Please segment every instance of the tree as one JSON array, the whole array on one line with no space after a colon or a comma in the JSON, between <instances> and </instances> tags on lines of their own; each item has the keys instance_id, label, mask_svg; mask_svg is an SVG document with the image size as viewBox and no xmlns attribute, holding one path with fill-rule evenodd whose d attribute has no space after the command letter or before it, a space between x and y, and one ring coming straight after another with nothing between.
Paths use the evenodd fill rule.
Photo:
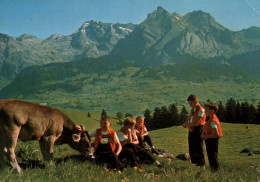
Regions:
<instances>
[{"instance_id":1,"label":"tree","mask_svg":"<svg viewBox=\"0 0 260 182\"><path fill-rule=\"evenodd\" d=\"M221 122L225 122L225 109L222 103L222 101L220 101L218 105L218 110L216 114L218 118Z\"/></svg>"},{"instance_id":2,"label":"tree","mask_svg":"<svg viewBox=\"0 0 260 182\"><path fill-rule=\"evenodd\" d=\"M188 117L188 111L186 109L185 105L183 105L179 118L179 123L180 125L186 122L186 121Z\"/></svg>"},{"instance_id":3,"label":"tree","mask_svg":"<svg viewBox=\"0 0 260 182\"><path fill-rule=\"evenodd\" d=\"M161 113L161 109L159 107L155 107L153 115L153 118L151 124L151 128L152 130L160 128L160 123L162 119Z\"/></svg>"},{"instance_id":4,"label":"tree","mask_svg":"<svg viewBox=\"0 0 260 182\"><path fill-rule=\"evenodd\" d=\"M101 116L102 119L104 117L107 116L107 114L105 110L106 109L102 109Z\"/></svg>"},{"instance_id":5,"label":"tree","mask_svg":"<svg viewBox=\"0 0 260 182\"><path fill-rule=\"evenodd\" d=\"M247 121L251 124L256 124L257 119L256 121L256 115L257 111L255 107L252 105L250 105L249 108L249 121Z\"/></svg>"},{"instance_id":6,"label":"tree","mask_svg":"<svg viewBox=\"0 0 260 182\"><path fill-rule=\"evenodd\" d=\"M246 102L242 102L241 105L241 110L240 108L241 117L240 115L241 121L239 122L246 124L250 123L249 122L249 105L247 101Z\"/></svg>"},{"instance_id":7,"label":"tree","mask_svg":"<svg viewBox=\"0 0 260 182\"><path fill-rule=\"evenodd\" d=\"M144 118L145 125L147 129L147 130L151 130L152 119L150 110L148 109L146 109L144 113L144 117L145 119Z\"/></svg>"},{"instance_id":8,"label":"tree","mask_svg":"<svg viewBox=\"0 0 260 182\"><path fill-rule=\"evenodd\" d=\"M236 113L232 116L234 121L232 122L235 123L242 123L242 120L241 115L242 117L241 108L241 104L237 101L235 104L234 109L234 113Z\"/></svg>"},{"instance_id":9,"label":"tree","mask_svg":"<svg viewBox=\"0 0 260 182\"><path fill-rule=\"evenodd\" d=\"M124 119L122 118L124 117L122 112L117 112L117 114L116 115L118 120Z\"/></svg>"},{"instance_id":10,"label":"tree","mask_svg":"<svg viewBox=\"0 0 260 182\"><path fill-rule=\"evenodd\" d=\"M235 119L236 114L235 109L236 104L233 98L231 98L227 101L226 105L225 114L225 122L231 123L235 123L236 122Z\"/></svg>"},{"instance_id":11,"label":"tree","mask_svg":"<svg viewBox=\"0 0 260 182\"><path fill-rule=\"evenodd\" d=\"M127 113L126 112L125 117L129 117L133 118L133 115L129 113Z\"/></svg>"},{"instance_id":12,"label":"tree","mask_svg":"<svg viewBox=\"0 0 260 182\"><path fill-rule=\"evenodd\" d=\"M122 128L123 124L123 119L124 117L122 112L118 112L116 115L118 120L117 124L121 126Z\"/></svg>"},{"instance_id":13,"label":"tree","mask_svg":"<svg viewBox=\"0 0 260 182\"><path fill-rule=\"evenodd\" d=\"M259 100L256 113L256 117L255 124L260 124L260 100Z\"/></svg>"},{"instance_id":14,"label":"tree","mask_svg":"<svg viewBox=\"0 0 260 182\"><path fill-rule=\"evenodd\" d=\"M161 108L160 115L160 121L159 119L160 124L157 129L162 128L164 128L172 126L172 123L170 111L168 110L166 106L162 106Z\"/></svg>"},{"instance_id":15,"label":"tree","mask_svg":"<svg viewBox=\"0 0 260 182\"><path fill-rule=\"evenodd\" d=\"M90 112L88 112L87 117L90 118L91 117Z\"/></svg>"},{"instance_id":16,"label":"tree","mask_svg":"<svg viewBox=\"0 0 260 182\"><path fill-rule=\"evenodd\" d=\"M172 106L171 104L169 108L170 113L170 117L171 125L169 126L173 126L180 125L179 118L178 109L173 102Z\"/></svg>"}]
</instances>

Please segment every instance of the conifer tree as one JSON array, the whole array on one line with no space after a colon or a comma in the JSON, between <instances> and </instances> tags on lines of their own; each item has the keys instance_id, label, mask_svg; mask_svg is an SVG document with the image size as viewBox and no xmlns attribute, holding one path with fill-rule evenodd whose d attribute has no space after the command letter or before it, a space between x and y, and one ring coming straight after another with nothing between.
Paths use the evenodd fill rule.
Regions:
<instances>
[{"instance_id":1,"label":"conifer tree","mask_svg":"<svg viewBox=\"0 0 260 182\"><path fill-rule=\"evenodd\" d=\"M180 125L179 116L178 112L178 108L176 107L174 103L171 105L170 104L169 112L170 110L170 115L171 125L169 126L173 126Z\"/></svg>"},{"instance_id":2,"label":"conifer tree","mask_svg":"<svg viewBox=\"0 0 260 182\"><path fill-rule=\"evenodd\" d=\"M227 101L226 105L225 114L225 121L229 123L235 123L235 117L236 113L235 112L235 108L236 104L233 98L231 98Z\"/></svg>"},{"instance_id":3,"label":"conifer tree","mask_svg":"<svg viewBox=\"0 0 260 182\"><path fill-rule=\"evenodd\" d=\"M232 117L233 117L233 122L231 123L242 123L243 117L242 119L241 107L240 103L237 101L236 103L235 101L234 109L234 113Z\"/></svg>"},{"instance_id":4,"label":"conifer tree","mask_svg":"<svg viewBox=\"0 0 260 182\"><path fill-rule=\"evenodd\" d=\"M159 107L155 107L153 115L152 124L151 122L151 127L153 130L156 129L160 128L160 123L162 119L161 114L161 109Z\"/></svg>"},{"instance_id":5,"label":"conifer tree","mask_svg":"<svg viewBox=\"0 0 260 182\"><path fill-rule=\"evenodd\" d=\"M160 120L160 124L159 128L164 128L172 126L171 114L169 110L168 110L166 106L162 106L161 109L160 115L161 115L159 122Z\"/></svg>"},{"instance_id":6,"label":"conifer tree","mask_svg":"<svg viewBox=\"0 0 260 182\"><path fill-rule=\"evenodd\" d=\"M248 120L249 124L255 124L257 120L256 121L257 112L256 108L252 105L250 105L249 108L249 122Z\"/></svg>"},{"instance_id":7,"label":"conifer tree","mask_svg":"<svg viewBox=\"0 0 260 182\"><path fill-rule=\"evenodd\" d=\"M216 114L218 118L220 121L221 122L225 122L225 109L222 103L222 101L220 101L218 105L218 109L217 114Z\"/></svg>"},{"instance_id":8,"label":"conifer tree","mask_svg":"<svg viewBox=\"0 0 260 182\"><path fill-rule=\"evenodd\" d=\"M260 124L260 100L259 100L256 113L256 117L255 124Z\"/></svg>"},{"instance_id":9,"label":"conifer tree","mask_svg":"<svg viewBox=\"0 0 260 182\"><path fill-rule=\"evenodd\" d=\"M188 117L188 111L186 109L185 105L183 105L180 115L179 122L180 125L186 122L186 121Z\"/></svg>"},{"instance_id":10,"label":"conifer tree","mask_svg":"<svg viewBox=\"0 0 260 182\"><path fill-rule=\"evenodd\" d=\"M144 119L145 117L144 123L145 121L145 125L147 128L147 130L151 130L152 119L150 110L148 109L146 109L144 113Z\"/></svg>"},{"instance_id":11,"label":"conifer tree","mask_svg":"<svg viewBox=\"0 0 260 182\"><path fill-rule=\"evenodd\" d=\"M102 119L104 117L107 116L107 114L105 110L106 109L102 109L101 116Z\"/></svg>"},{"instance_id":12,"label":"conifer tree","mask_svg":"<svg viewBox=\"0 0 260 182\"><path fill-rule=\"evenodd\" d=\"M246 124L250 123L249 122L249 105L247 101L246 102L242 102L241 105L241 118L240 122Z\"/></svg>"}]
</instances>

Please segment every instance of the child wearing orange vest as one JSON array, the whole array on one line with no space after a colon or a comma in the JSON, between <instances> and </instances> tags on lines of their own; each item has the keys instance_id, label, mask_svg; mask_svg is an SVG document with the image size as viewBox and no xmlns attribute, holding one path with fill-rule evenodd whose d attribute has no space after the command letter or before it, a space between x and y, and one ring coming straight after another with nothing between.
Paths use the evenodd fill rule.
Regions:
<instances>
[{"instance_id":1,"label":"child wearing orange vest","mask_svg":"<svg viewBox=\"0 0 260 182\"><path fill-rule=\"evenodd\" d=\"M206 117L204 108L199 104L198 96L194 95L190 95L187 100L187 101L190 105L192 108L189 116L185 123L182 126L189 129L188 141L189 145L189 151L190 157L192 164L194 164L198 166L203 166L205 165L205 161L203 147L203 140L201 139L201 135L203 131L203 125L204 127Z\"/></svg>"},{"instance_id":2,"label":"child wearing orange vest","mask_svg":"<svg viewBox=\"0 0 260 182\"><path fill-rule=\"evenodd\" d=\"M144 147L143 143L145 142L149 143L148 144L151 148L151 152L155 154L159 155L159 152L155 149L150 136L148 134L147 128L145 127L144 122L144 117L142 116L137 116L136 120L136 124L135 127L136 133L138 137L139 143L140 146L144 148Z\"/></svg>"},{"instance_id":3,"label":"child wearing orange vest","mask_svg":"<svg viewBox=\"0 0 260 182\"><path fill-rule=\"evenodd\" d=\"M154 157L150 152L145 150L145 149L138 145L139 143L138 138L134 129L136 122L133 118L128 117L128 118L125 119L123 128L120 129L118 133L118 136L121 143L123 149L129 149L133 150L134 153L136 158L139 158L139 161L143 163L151 163L155 162L157 163L155 158Z\"/></svg>"},{"instance_id":4,"label":"child wearing orange vest","mask_svg":"<svg viewBox=\"0 0 260 182\"><path fill-rule=\"evenodd\" d=\"M206 103L204 107L206 116L209 117L209 118L204 127L204 130L201 136L202 139L205 140L207 153L210 166L212 171L214 172L219 170L220 166L219 167L218 156L218 143L219 139L222 135L222 131L221 128L220 123L216 115L217 109L218 111L218 107L215 103L211 102L208 102L210 103Z\"/></svg>"},{"instance_id":5,"label":"child wearing orange vest","mask_svg":"<svg viewBox=\"0 0 260 182\"><path fill-rule=\"evenodd\" d=\"M100 124L101 128L95 130L89 133L90 138L91 137L95 137L94 148L94 152L95 160L97 164L106 164L111 168L115 168L118 170L122 170L124 167L121 163L118 157L122 149L120 142L116 133L114 130L110 129L111 124L111 120L110 117L106 116L106 117L101 118Z\"/></svg>"}]
</instances>

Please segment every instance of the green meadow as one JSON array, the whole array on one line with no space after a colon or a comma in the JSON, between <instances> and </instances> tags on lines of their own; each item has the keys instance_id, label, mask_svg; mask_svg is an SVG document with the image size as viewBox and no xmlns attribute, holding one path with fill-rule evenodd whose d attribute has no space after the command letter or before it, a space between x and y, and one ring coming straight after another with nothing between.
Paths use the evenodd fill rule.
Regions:
<instances>
[{"instance_id":1,"label":"green meadow","mask_svg":"<svg viewBox=\"0 0 260 182\"><path fill-rule=\"evenodd\" d=\"M56 79L57 75L53 75L53 79L46 78L45 72L40 78L35 80L32 85L23 83L24 78L12 85L13 87L8 89L7 93L14 92L13 94L5 97L30 101L36 103L46 102L53 107L87 111L97 113L101 112L104 108L109 114L116 114L117 112L130 113L135 115L143 113L147 109L152 110L156 107L164 105L168 106L173 103L180 105L186 104L186 99L189 94L195 94L204 102L208 99L215 101L225 101L231 98L241 101L256 101L259 95L260 86L258 82L250 81L246 80L238 82L228 76L220 76L213 80L209 80L208 76L203 76L201 81L197 81L196 75L191 75L185 71L180 73L172 71L167 72L162 68L155 70L151 68L144 70L138 67L125 67L122 69L111 71L106 71L98 73L82 73L77 70L76 75L69 77L59 75L62 79ZM178 78L184 75L190 76L187 78ZM28 75L30 78L28 82L31 82L32 75ZM61 72L60 75L66 75L66 73Z\"/></svg>"},{"instance_id":2,"label":"green meadow","mask_svg":"<svg viewBox=\"0 0 260 182\"><path fill-rule=\"evenodd\" d=\"M115 171L110 171L101 166L96 165L91 159L81 156L67 145L55 146L54 161L56 165L45 167L44 168L38 142L34 141L23 143L20 140L16 149L17 158L19 163L23 169L22 173L18 174L7 168L0 170L0 181L19 181L23 182L52 181L100 181L104 182L109 181L116 181L120 182L129 181L186 181L240 181L260 181L260 155L256 155L250 156L246 153L240 153L244 148L248 148L253 151L260 151L260 125L231 124L221 123L224 136L221 139L219 143L219 160L221 168L219 172L211 173L209 167L205 150L205 155L207 164L205 169L193 165L189 162L175 159L170 162L166 159L156 157L163 164L164 168L159 168L155 165L142 165L136 170L129 167L124 170L120 173ZM180 126L157 130L150 131L150 135L156 148L167 150L175 156L182 154L188 153L188 140L187 142L188 131ZM87 130L90 131L99 127L100 114L91 113L91 118L87 117L87 112L68 110L63 110L76 124L84 124ZM118 120L112 116L112 129L117 130L121 127L117 124Z\"/></svg>"}]
</instances>

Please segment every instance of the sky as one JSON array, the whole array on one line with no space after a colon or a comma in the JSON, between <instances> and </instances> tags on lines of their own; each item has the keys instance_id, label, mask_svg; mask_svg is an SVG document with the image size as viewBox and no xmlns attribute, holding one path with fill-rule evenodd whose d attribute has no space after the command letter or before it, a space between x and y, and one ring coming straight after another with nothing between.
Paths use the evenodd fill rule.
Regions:
<instances>
[{"instance_id":1,"label":"sky","mask_svg":"<svg viewBox=\"0 0 260 182\"><path fill-rule=\"evenodd\" d=\"M201 10L211 14L215 19L219 23L231 30L236 31L254 26L260 27L260 0L0 0L0 32L15 37L17 37L23 34L29 34L37 37L41 39L47 38L53 34L57 34L68 35L74 32L82 26L84 22L91 20L97 20L106 23L130 23L139 24L146 19L147 15L155 10L159 5L171 13L175 12L179 14L185 14L197 10Z\"/></svg>"}]
</instances>

